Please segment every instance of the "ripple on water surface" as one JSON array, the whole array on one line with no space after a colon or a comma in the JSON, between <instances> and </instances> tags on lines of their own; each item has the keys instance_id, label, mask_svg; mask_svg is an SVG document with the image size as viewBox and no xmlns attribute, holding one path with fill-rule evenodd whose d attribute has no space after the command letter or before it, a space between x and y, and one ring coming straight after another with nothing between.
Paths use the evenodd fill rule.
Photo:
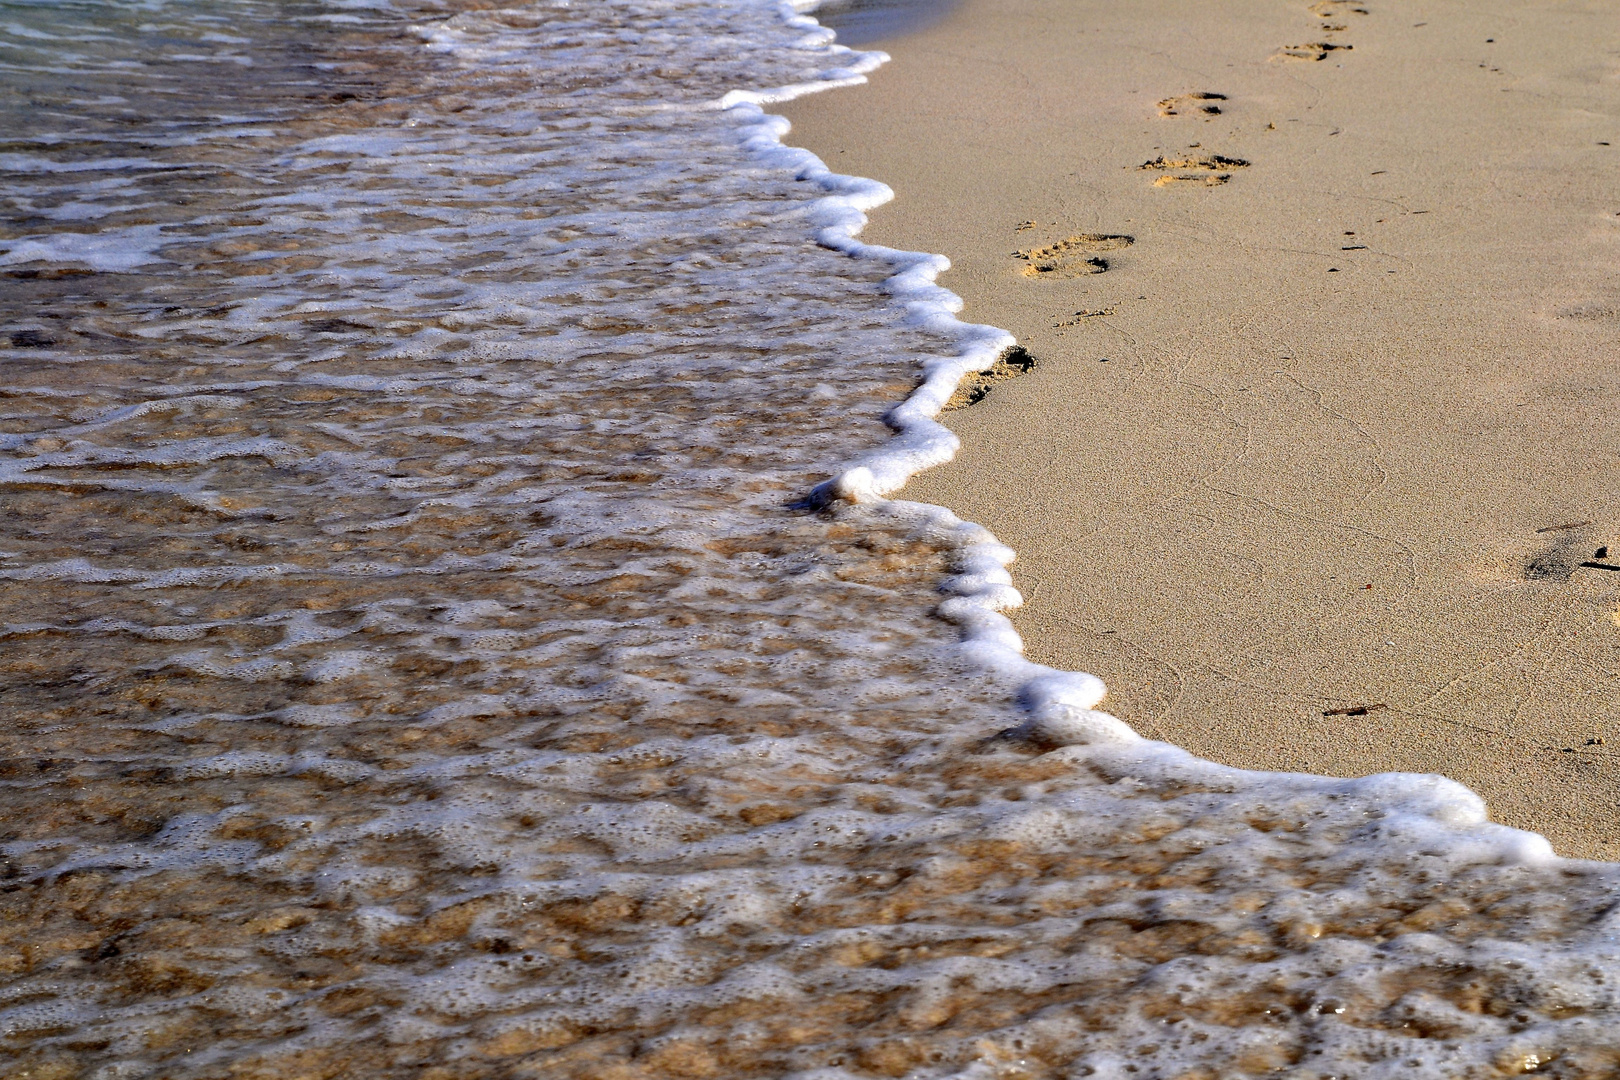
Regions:
<instances>
[{"instance_id":1,"label":"ripple on water surface","mask_svg":"<svg viewBox=\"0 0 1620 1080\"><path fill-rule=\"evenodd\" d=\"M1464 792L1422 777L1345 781L1235 773L1143 741L1078 744L1073 715L1021 723L1007 678L971 669L935 605L980 533L931 508L898 503L794 509L811 486L890 437L883 416L956 341L884 282L899 264L848 257L811 241L824 188L745 144L747 112L703 107L732 91L827 79L853 61L764 3L615 0L578 5L0 4L3 374L0 378L0 744L0 1054L8 1075L36 1077L773 1077L1082 1077L1613 1075L1616 1068L1613 873L1550 859L1536 839L1488 826Z\"/></svg>"}]
</instances>

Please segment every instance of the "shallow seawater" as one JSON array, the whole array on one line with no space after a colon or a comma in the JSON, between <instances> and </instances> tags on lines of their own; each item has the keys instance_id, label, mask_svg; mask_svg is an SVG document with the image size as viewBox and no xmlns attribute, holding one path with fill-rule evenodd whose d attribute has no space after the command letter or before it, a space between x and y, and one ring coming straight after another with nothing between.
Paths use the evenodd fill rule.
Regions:
<instances>
[{"instance_id":1,"label":"shallow seawater","mask_svg":"<svg viewBox=\"0 0 1620 1080\"><path fill-rule=\"evenodd\" d=\"M755 0L602 0L591 4L0 3L0 318L0 1075L24 1077L1101 1077L1614 1075L1619 1066L1615 878L1609 867L1555 861L1537 839L1489 826L1466 794L1434 778L1329 779L1237 773L1128 737L1090 738L1084 715L1025 715L1011 669L977 666L949 604L982 577L983 532L914 503L812 504L808 492L890 439L889 410L962 341L890 279L906 260L817 245L828 188L762 149L758 110L713 108L728 93L843 78L858 59Z\"/></svg>"},{"instance_id":2,"label":"shallow seawater","mask_svg":"<svg viewBox=\"0 0 1620 1080\"><path fill-rule=\"evenodd\" d=\"M815 16L821 24L836 31L839 43L856 46L898 37L924 30L944 20L961 0L830 0L815 8Z\"/></svg>"}]
</instances>

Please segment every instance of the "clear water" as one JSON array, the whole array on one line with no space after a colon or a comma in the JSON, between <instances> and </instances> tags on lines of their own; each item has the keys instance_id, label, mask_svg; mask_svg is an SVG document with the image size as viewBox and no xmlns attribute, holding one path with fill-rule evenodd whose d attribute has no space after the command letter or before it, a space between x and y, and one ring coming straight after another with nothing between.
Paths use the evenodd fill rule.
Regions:
<instances>
[{"instance_id":1,"label":"clear water","mask_svg":"<svg viewBox=\"0 0 1620 1080\"><path fill-rule=\"evenodd\" d=\"M861 60L757 0L597 0L458 10L456 4L22 3L2 2L0 353L0 1075L38 1077L1083 1077L1612 1075L1620 1066L1613 870L1553 859L1540 839L1487 825L1473 797L1437 778L1334 779L1237 773L1137 739L1091 706L1087 682L1018 666L1001 549L940 510L876 498L901 474L950 452L925 417L965 362L1002 339L955 325L920 259L847 241L869 186L843 183L780 148L744 92L848 79ZM830 477L863 502L806 498Z\"/></svg>"},{"instance_id":2,"label":"clear water","mask_svg":"<svg viewBox=\"0 0 1620 1080\"><path fill-rule=\"evenodd\" d=\"M836 32L838 43L854 46L892 39L924 30L943 21L958 4L960 0L831 0L815 7L815 16L818 22Z\"/></svg>"}]
</instances>

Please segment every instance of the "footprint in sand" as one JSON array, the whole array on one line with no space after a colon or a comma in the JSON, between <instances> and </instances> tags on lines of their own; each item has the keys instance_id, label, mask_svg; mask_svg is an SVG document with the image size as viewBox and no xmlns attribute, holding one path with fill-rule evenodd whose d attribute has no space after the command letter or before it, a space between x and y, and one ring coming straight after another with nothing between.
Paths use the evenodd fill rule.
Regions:
<instances>
[{"instance_id":1,"label":"footprint in sand","mask_svg":"<svg viewBox=\"0 0 1620 1080\"><path fill-rule=\"evenodd\" d=\"M1026 263L1020 272L1026 277L1070 278L1103 273L1109 269L1109 263L1097 253L1125 248L1134 243L1134 238L1126 235L1086 233L1074 235L1045 247L1016 251L1011 256Z\"/></svg>"},{"instance_id":2,"label":"footprint in sand","mask_svg":"<svg viewBox=\"0 0 1620 1080\"><path fill-rule=\"evenodd\" d=\"M1227 100L1227 95L1213 92L1192 92L1163 99L1157 103L1160 117L1168 117L1198 113L1210 115L1219 115L1223 109L1215 103Z\"/></svg>"},{"instance_id":3,"label":"footprint in sand","mask_svg":"<svg viewBox=\"0 0 1620 1080\"><path fill-rule=\"evenodd\" d=\"M1161 173L1154 181L1154 186L1161 187L1176 185L1215 186L1228 182L1235 170L1246 168L1250 165L1246 160L1215 154L1196 155L1173 157L1160 156L1139 166L1141 170Z\"/></svg>"},{"instance_id":4,"label":"footprint in sand","mask_svg":"<svg viewBox=\"0 0 1620 1080\"><path fill-rule=\"evenodd\" d=\"M1620 305L1597 302L1567 306L1556 310L1554 314L1555 318L1586 321L1609 321L1620 320ZM14 334L12 340L16 345L18 336ZM32 333L30 330L23 333Z\"/></svg>"},{"instance_id":5,"label":"footprint in sand","mask_svg":"<svg viewBox=\"0 0 1620 1080\"><path fill-rule=\"evenodd\" d=\"M1274 53L1271 59L1281 61L1296 61L1319 62L1323 60L1331 53L1337 51L1349 51L1353 49L1352 45L1329 42L1317 42L1285 46Z\"/></svg>"},{"instance_id":6,"label":"footprint in sand","mask_svg":"<svg viewBox=\"0 0 1620 1080\"><path fill-rule=\"evenodd\" d=\"M1111 306L1100 309L1082 309L1075 312L1071 317L1059 319L1053 322L1053 329L1059 329L1070 328L1081 325L1088 320L1115 315L1117 309Z\"/></svg>"},{"instance_id":7,"label":"footprint in sand","mask_svg":"<svg viewBox=\"0 0 1620 1080\"><path fill-rule=\"evenodd\" d=\"M1020 346L1015 345L1004 351L988 369L964 377L952 396L943 407L943 411L952 411L976 404L985 398L996 385L1027 373L1037 364L1036 358Z\"/></svg>"},{"instance_id":8,"label":"footprint in sand","mask_svg":"<svg viewBox=\"0 0 1620 1080\"><path fill-rule=\"evenodd\" d=\"M1350 13L1365 15L1369 13L1369 9L1356 0L1320 0L1307 8L1311 13L1325 20L1341 18Z\"/></svg>"},{"instance_id":9,"label":"footprint in sand","mask_svg":"<svg viewBox=\"0 0 1620 1080\"><path fill-rule=\"evenodd\" d=\"M1339 21L1351 14L1368 15L1370 10L1357 0L1319 0L1306 10L1325 21L1320 29L1325 35L1347 30L1347 24ZM1276 51L1270 59L1277 61L1321 62L1332 52L1352 50L1352 45L1329 41L1318 41L1302 44L1285 46Z\"/></svg>"}]
</instances>

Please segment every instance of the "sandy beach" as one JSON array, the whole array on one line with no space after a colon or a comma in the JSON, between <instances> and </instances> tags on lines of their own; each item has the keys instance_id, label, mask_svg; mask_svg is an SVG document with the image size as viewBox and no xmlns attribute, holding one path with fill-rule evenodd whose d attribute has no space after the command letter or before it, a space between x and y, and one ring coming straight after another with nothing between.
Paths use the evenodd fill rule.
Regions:
<instances>
[{"instance_id":1,"label":"sandy beach","mask_svg":"<svg viewBox=\"0 0 1620 1080\"><path fill-rule=\"evenodd\" d=\"M1155 0L1127 5L1067 0L968 0L941 24L883 46L894 58L865 85L784 105L800 144L840 171L883 179L898 198L874 214L867 240L950 255L955 268L940 280L965 298L964 318L1011 329L1039 364L945 419L964 441L957 461L916 479L906 496L947 505L1020 550L1014 578L1028 602L1015 619L1035 660L1104 677L1108 709L1144 733L1230 765L1353 776L1389 770L1442 773L1482 793L1497 821L1545 833L1563 855L1620 856L1615 790L1620 652L1620 530L1616 246L1620 241L1620 26L1603 3L1439 3Z\"/></svg>"}]
</instances>

